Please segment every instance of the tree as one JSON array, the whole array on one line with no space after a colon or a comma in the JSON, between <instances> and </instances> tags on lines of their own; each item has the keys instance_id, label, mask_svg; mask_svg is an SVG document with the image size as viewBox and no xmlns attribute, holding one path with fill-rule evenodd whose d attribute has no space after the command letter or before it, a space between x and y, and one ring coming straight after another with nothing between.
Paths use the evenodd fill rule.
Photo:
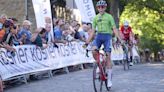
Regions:
<instances>
[{"instance_id":1,"label":"tree","mask_svg":"<svg viewBox=\"0 0 164 92\"><path fill-rule=\"evenodd\" d=\"M108 0L109 3L110 1L110 14L113 15L115 21L118 28L119 28L119 1L121 0Z\"/></svg>"},{"instance_id":2,"label":"tree","mask_svg":"<svg viewBox=\"0 0 164 92\"><path fill-rule=\"evenodd\" d=\"M127 5L124 8L120 18L121 23L120 24L125 20L128 20L134 31L136 33L140 34L141 40L141 48L150 48L151 50L152 51L156 53L163 48L164 48L164 1L162 0L129 0L129 2L124 4Z\"/></svg>"}]
</instances>

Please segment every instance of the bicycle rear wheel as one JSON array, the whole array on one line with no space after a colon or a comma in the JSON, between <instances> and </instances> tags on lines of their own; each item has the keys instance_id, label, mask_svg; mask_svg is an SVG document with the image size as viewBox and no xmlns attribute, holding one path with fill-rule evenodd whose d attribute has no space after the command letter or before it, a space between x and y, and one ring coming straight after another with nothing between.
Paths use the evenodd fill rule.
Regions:
<instances>
[{"instance_id":1,"label":"bicycle rear wheel","mask_svg":"<svg viewBox=\"0 0 164 92\"><path fill-rule=\"evenodd\" d=\"M125 71L128 70L129 70L129 65L130 67L129 62L128 60L124 60L123 62L123 66Z\"/></svg>"},{"instance_id":2,"label":"bicycle rear wheel","mask_svg":"<svg viewBox=\"0 0 164 92\"><path fill-rule=\"evenodd\" d=\"M129 69L130 63L129 65L130 62L128 60L128 51L126 51L125 54L125 59L123 61L124 70L129 70Z\"/></svg>"}]
</instances>

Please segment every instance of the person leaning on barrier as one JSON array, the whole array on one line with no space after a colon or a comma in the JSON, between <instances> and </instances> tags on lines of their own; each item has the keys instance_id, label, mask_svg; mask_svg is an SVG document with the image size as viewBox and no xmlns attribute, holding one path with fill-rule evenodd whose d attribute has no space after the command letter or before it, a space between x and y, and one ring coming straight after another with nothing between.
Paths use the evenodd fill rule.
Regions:
<instances>
[{"instance_id":1,"label":"person leaning on barrier","mask_svg":"<svg viewBox=\"0 0 164 92\"><path fill-rule=\"evenodd\" d=\"M32 34L30 30L31 24L32 23L28 20L24 20L22 26L22 27L18 33L18 37L19 41L23 42L23 44L31 44L31 41L30 41Z\"/></svg>"},{"instance_id":2,"label":"person leaning on barrier","mask_svg":"<svg viewBox=\"0 0 164 92\"><path fill-rule=\"evenodd\" d=\"M63 19L59 19L56 24L58 25L54 28L54 42L57 43L61 43L66 44L67 42L67 41L63 39L63 29L65 25L65 21Z\"/></svg>"},{"instance_id":3,"label":"person leaning on barrier","mask_svg":"<svg viewBox=\"0 0 164 92\"><path fill-rule=\"evenodd\" d=\"M53 39L53 35L51 33L51 24L47 23L46 25L45 23L45 30L47 31L42 33L41 31L41 34L40 34L42 38L43 44L47 44L48 46L49 43L53 43L54 45L54 47L58 48L58 46L56 44L55 40Z\"/></svg>"},{"instance_id":4,"label":"person leaning on barrier","mask_svg":"<svg viewBox=\"0 0 164 92\"><path fill-rule=\"evenodd\" d=\"M80 27L80 24L77 24L74 28L75 31L74 38L78 40L83 41L83 38L81 36L79 31L78 31Z\"/></svg>"},{"instance_id":5,"label":"person leaning on barrier","mask_svg":"<svg viewBox=\"0 0 164 92\"><path fill-rule=\"evenodd\" d=\"M89 37L88 32L88 26L86 22L82 22L82 26L79 30L80 36L82 37L82 41L84 41L85 42L88 38Z\"/></svg>"},{"instance_id":6,"label":"person leaning on barrier","mask_svg":"<svg viewBox=\"0 0 164 92\"><path fill-rule=\"evenodd\" d=\"M2 37L0 44L1 42L1 47L5 48L6 50L7 48L7 52L8 52L13 56L16 54L13 52L17 51L11 46L15 45L13 43L14 36L13 36L16 30L16 28L11 19L7 19L3 25L4 27L3 28L5 31L5 35L4 33L3 39Z\"/></svg>"},{"instance_id":7,"label":"person leaning on barrier","mask_svg":"<svg viewBox=\"0 0 164 92\"><path fill-rule=\"evenodd\" d=\"M70 29L70 25L68 23L67 25L65 24L63 29L63 33L62 33L64 40L69 41L67 42L75 41L75 38L74 37L75 31Z\"/></svg>"},{"instance_id":8,"label":"person leaning on barrier","mask_svg":"<svg viewBox=\"0 0 164 92\"><path fill-rule=\"evenodd\" d=\"M32 44L34 44L42 49L44 49L48 47L48 45L47 44L43 44L43 42L41 36L42 34L46 33L46 29L44 28L39 28L37 29L36 29L34 33L32 35L31 40Z\"/></svg>"}]
</instances>

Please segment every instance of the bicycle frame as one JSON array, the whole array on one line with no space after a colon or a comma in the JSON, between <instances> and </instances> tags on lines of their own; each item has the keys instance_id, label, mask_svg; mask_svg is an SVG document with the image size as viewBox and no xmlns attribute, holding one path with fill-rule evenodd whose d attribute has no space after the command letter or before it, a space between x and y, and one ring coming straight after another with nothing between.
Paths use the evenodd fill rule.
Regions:
<instances>
[{"instance_id":1,"label":"bicycle frame","mask_svg":"<svg viewBox=\"0 0 164 92\"><path fill-rule=\"evenodd\" d=\"M129 50L128 44L124 44L123 47L125 58L123 66L124 64L124 70L129 70L129 65L130 67L128 59L129 57L128 58L129 54L128 56ZM126 67L127 65L127 69Z\"/></svg>"},{"instance_id":2,"label":"bicycle frame","mask_svg":"<svg viewBox=\"0 0 164 92\"><path fill-rule=\"evenodd\" d=\"M104 56L104 54L103 54L98 51L97 53L97 57L98 61L97 59L96 62L99 68L100 72L101 76L100 74L100 79L103 81L107 80L106 73L104 71L103 67L104 65L106 69L106 59L103 58ZM100 60L100 55L102 55L103 56L102 59L103 57L102 62Z\"/></svg>"}]
</instances>

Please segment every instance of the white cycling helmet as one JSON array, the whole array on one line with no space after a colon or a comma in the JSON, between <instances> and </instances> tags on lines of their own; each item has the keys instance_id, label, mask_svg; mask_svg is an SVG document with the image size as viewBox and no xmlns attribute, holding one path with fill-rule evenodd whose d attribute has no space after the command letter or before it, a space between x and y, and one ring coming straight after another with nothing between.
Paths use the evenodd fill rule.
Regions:
<instances>
[{"instance_id":1,"label":"white cycling helmet","mask_svg":"<svg viewBox=\"0 0 164 92\"><path fill-rule=\"evenodd\" d=\"M106 1L102 0L99 0L96 5L97 6L107 6L107 5Z\"/></svg>"},{"instance_id":2,"label":"white cycling helmet","mask_svg":"<svg viewBox=\"0 0 164 92\"><path fill-rule=\"evenodd\" d=\"M124 21L124 26L129 26L129 22L128 21Z\"/></svg>"}]
</instances>

